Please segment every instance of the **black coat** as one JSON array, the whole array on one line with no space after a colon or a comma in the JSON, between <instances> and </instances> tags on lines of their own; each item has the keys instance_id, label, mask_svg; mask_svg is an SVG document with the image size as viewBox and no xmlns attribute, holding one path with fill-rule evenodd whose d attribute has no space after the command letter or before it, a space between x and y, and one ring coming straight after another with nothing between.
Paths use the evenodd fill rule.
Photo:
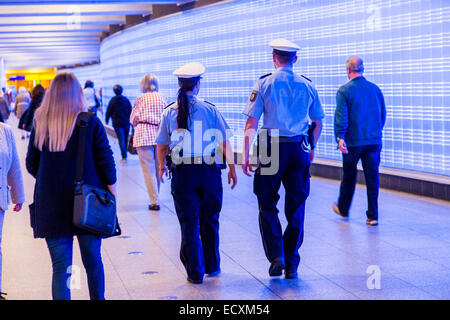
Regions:
<instances>
[{"instance_id":1,"label":"black coat","mask_svg":"<svg viewBox=\"0 0 450 320\"><path fill-rule=\"evenodd\" d=\"M113 127L129 128L130 124L130 117L132 109L131 102L124 96L120 95L112 98L109 103L106 114L106 123L108 123L109 119L112 118Z\"/></svg>"},{"instance_id":2,"label":"black coat","mask_svg":"<svg viewBox=\"0 0 450 320\"><path fill-rule=\"evenodd\" d=\"M76 172L77 152L79 132L79 128L76 126L64 152L50 152L45 146L42 152L34 146L35 130L32 131L26 159L26 167L29 173L36 178L34 197L34 202L30 208L31 225L34 231L34 237L39 238L69 236L86 233L82 230L77 228L73 225L74 185ZM116 183L116 171L113 156L105 130L101 122L96 116L92 116L88 123L86 138L83 181L87 184L94 186L105 188Z\"/></svg>"},{"instance_id":3,"label":"black coat","mask_svg":"<svg viewBox=\"0 0 450 320\"><path fill-rule=\"evenodd\" d=\"M30 103L28 108L22 116L19 122L19 128L25 130L29 132L32 130L33 126L34 115L37 108L39 108L41 101L36 101L32 100ZM25 125L25 128L22 126Z\"/></svg>"}]
</instances>

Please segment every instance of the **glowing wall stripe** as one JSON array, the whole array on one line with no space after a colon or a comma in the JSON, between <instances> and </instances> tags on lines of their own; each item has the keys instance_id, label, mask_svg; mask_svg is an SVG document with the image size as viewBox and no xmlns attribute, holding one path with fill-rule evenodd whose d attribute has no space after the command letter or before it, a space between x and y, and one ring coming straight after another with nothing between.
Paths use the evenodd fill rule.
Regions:
<instances>
[{"instance_id":1,"label":"glowing wall stripe","mask_svg":"<svg viewBox=\"0 0 450 320\"><path fill-rule=\"evenodd\" d=\"M385 96L388 114L382 156L382 165L392 167L450 175L450 2L423 0L351 0L347 1L305 0L252 0L237 0L153 21L122 32L104 40L101 46L101 77L105 103L111 98L113 84L120 83L132 102L139 94L139 80L146 73L154 73L160 78L160 90L173 102L177 91L176 79L172 75L173 70L184 63L196 60L206 64L207 71L201 85L201 96L217 105L237 134L232 140L238 148L242 142L242 129L246 119L241 113L257 78L273 70L271 51L267 44L272 38L284 37L296 42L302 47L295 70L311 78L316 86L326 113L323 133L316 154L320 157L340 159L333 136L333 123L336 91L346 82L345 61L350 55L358 55L364 58L367 78L379 85Z\"/></svg>"}]
</instances>

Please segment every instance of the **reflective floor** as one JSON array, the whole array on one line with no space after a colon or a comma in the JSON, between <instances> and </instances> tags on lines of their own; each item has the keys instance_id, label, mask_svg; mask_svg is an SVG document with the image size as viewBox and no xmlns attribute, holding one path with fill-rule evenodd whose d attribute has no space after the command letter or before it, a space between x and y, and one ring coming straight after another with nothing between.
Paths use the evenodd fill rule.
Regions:
<instances>
[{"instance_id":1,"label":"reflective floor","mask_svg":"<svg viewBox=\"0 0 450 320\"><path fill-rule=\"evenodd\" d=\"M230 191L224 178L224 203L220 222L222 273L218 278L206 278L202 286L187 283L185 271L179 259L180 229L167 182L161 186L161 212L147 211L149 201L137 156L130 156L127 164L121 164L118 143L111 139L118 170L118 204L123 236L105 240L103 244L103 258L106 275L106 298L111 299L450 299L450 203L386 190L380 191L380 226L368 227L365 223L366 198L364 186L357 186L349 221L344 221L332 212L331 207L337 196L339 183L332 180L313 178L310 197L307 202L305 240L300 252L302 258L298 279L271 278L268 274L269 264L265 258L258 227L256 199L252 192L252 180L239 172L236 190ZM3 290L8 293L7 299L51 299L51 264L45 241L33 238L29 220L27 203L20 215L8 210L5 219L3 237ZM74 268L72 299L89 299L87 283L77 245L75 241ZM15 130L16 138L24 172L27 200L32 200L34 180L25 170L24 161L28 140L21 140L21 133ZM282 189L279 210L284 207ZM283 226L285 218L280 214Z\"/></svg>"}]
</instances>

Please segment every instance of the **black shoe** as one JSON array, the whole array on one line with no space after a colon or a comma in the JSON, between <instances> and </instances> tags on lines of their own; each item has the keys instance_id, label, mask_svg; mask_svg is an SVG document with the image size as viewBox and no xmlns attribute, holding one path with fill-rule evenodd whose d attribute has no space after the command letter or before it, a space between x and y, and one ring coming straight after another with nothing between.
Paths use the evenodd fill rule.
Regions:
<instances>
[{"instance_id":1,"label":"black shoe","mask_svg":"<svg viewBox=\"0 0 450 320\"><path fill-rule=\"evenodd\" d=\"M285 270L285 278L288 279L294 279L298 278L298 272L293 270Z\"/></svg>"},{"instance_id":2,"label":"black shoe","mask_svg":"<svg viewBox=\"0 0 450 320\"><path fill-rule=\"evenodd\" d=\"M192 279L189 277L188 276L187 281L193 284L202 284L203 282L203 280L201 279Z\"/></svg>"},{"instance_id":3,"label":"black shoe","mask_svg":"<svg viewBox=\"0 0 450 320\"><path fill-rule=\"evenodd\" d=\"M149 205L149 210L155 211L159 211L160 210L160 206L158 205Z\"/></svg>"},{"instance_id":4,"label":"black shoe","mask_svg":"<svg viewBox=\"0 0 450 320\"><path fill-rule=\"evenodd\" d=\"M217 270L213 272L207 273L208 277L214 277L218 276L221 272L221 269L220 268L218 269Z\"/></svg>"},{"instance_id":5,"label":"black shoe","mask_svg":"<svg viewBox=\"0 0 450 320\"><path fill-rule=\"evenodd\" d=\"M5 300L7 299L3 296L7 295L7 293L1 292L0 293L0 300Z\"/></svg>"},{"instance_id":6,"label":"black shoe","mask_svg":"<svg viewBox=\"0 0 450 320\"><path fill-rule=\"evenodd\" d=\"M269 269L269 275L273 277L274 276L281 276L284 268L285 268L285 265L282 263L280 258L275 258L271 263L271 265Z\"/></svg>"}]
</instances>

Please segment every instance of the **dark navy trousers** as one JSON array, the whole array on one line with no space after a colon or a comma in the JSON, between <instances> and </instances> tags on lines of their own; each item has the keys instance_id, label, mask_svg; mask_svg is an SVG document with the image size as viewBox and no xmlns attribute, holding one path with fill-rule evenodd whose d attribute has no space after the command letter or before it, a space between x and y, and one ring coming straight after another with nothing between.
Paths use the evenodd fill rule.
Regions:
<instances>
[{"instance_id":1,"label":"dark navy trousers","mask_svg":"<svg viewBox=\"0 0 450 320\"><path fill-rule=\"evenodd\" d=\"M343 177L341 182L340 191L338 202L339 211L344 215L348 215L355 189L357 178L357 164L361 158L366 183L367 191L368 209L366 213L367 217L370 219L378 220L378 204L379 182L379 172L381 145L366 145L368 146L348 147L348 153L343 155Z\"/></svg>"},{"instance_id":2,"label":"dark navy trousers","mask_svg":"<svg viewBox=\"0 0 450 320\"><path fill-rule=\"evenodd\" d=\"M219 216L222 206L223 191L222 187L221 172L217 167L205 164L195 164L189 165L183 164L178 166L172 171L171 190L174 201L176 211L181 229L181 241L180 258L185 267L189 278L193 280L202 280L205 273L208 274L219 270L220 266L219 243Z\"/></svg>"},{"instance_id":3,"label":"dark navy trousers","mask_svg":"<svg viewBox=\"0 0 450 320\"><path fill-rule=\"evenodd\" d=\"M119 143L119 145L121 152L122 159L126 159L127 157L128 138L129 134L129 126L127 127L114 127L115 132Z\"/></svg>"},{"instance_id":4,"label":"dark navy trousers","mask_svg":"<svg viewBox=\"0 0 450 320\"><path fill-rule=\"evenodd\" d=\"M261 168L265 165L260 165L255 174L254 181L254 192L257 196L259 208L259 223L262 240L266 256L270 262L277 258L286 264L286 270L296 271L300 262L300 256L298 251L303 241L304 229L305 203L310 191L310 179L309 175L310 161L310 155L301 149L301 143L295 142L279 143L279 167L277 172L272 175L267 175L261 174ZM280 197L278 193L281 185L282 182L285 189L285 206L284 210L288 224L283 234L283 232L278 216L277 204ZM272 159L272 164L266 166L272 165L276 159Z\"/></svg>"}]
</instances>

